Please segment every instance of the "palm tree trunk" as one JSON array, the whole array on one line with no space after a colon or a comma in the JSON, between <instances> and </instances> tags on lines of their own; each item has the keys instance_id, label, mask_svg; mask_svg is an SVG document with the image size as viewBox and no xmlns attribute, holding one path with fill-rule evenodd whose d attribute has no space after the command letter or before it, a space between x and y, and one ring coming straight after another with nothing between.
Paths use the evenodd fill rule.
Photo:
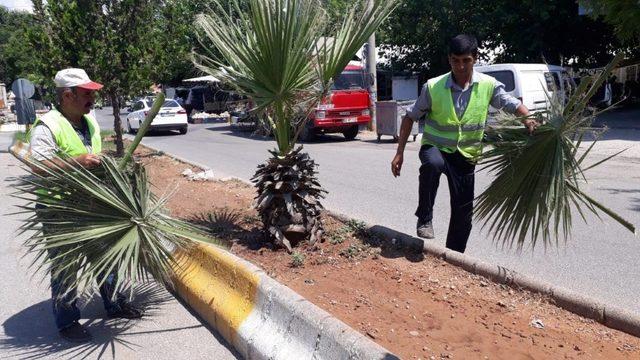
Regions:
<instances>
[{"instance_id":1,"label":"palm tree trunk","mask_svg":"<svg viewBox=\"0 0 640 360\"><path fill-rule=\"evenodd\" d=\"M108 93L112 104L114 119L115 142L116 146L116 156L121 157L124 153L122 127L120 115L120 106L119 99L116 92L115 91Z\"/></svg>"}]
</instances>

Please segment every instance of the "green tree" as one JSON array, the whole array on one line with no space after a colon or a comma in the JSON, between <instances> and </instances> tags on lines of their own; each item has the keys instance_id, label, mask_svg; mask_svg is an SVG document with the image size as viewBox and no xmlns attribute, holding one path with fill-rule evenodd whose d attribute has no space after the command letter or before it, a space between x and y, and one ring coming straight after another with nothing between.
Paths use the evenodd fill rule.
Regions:
<instances>
[{"instance_id":1,"label":"green tree","mask_svg":"<svg viewBox=\"0 0 640 360\"><path fill-rule=\"evenodd\" d=\"M447 54L447 45L450 38L460 33L470 33L476 35L482 41L491 41L491 34L495 22L488 19L493 9L492 1L474 0L463 1L459 0L403 0L395 11L381 27L380 31L376 34L380 49L386 51L384 57L389 60L391 69L406 70L419 72L424 76L432 76L448 71Z\"/></svg>"},{"instance_id":2,"label":"green tree","mask_svg":"<svg viewBox=\"0 0 640 360\"><path fill-rule=\"evenodd\" d=\"M207 49L198 39L197 28L194 24L198 15L208 11L217 4L220 0L169 0L161 7L159 15L162 20L158 22L159 31L165 35L164 49L170 56L161 64L157 67L155 77L159 83L170 85L179 85L183 79L199 75L200 71L193 66L192 53L205 53L212 51L211 56L218 56L217 49ZM239 7L246 11L248 7L248 0L239 0ZM230 11L230 1L226 6Z\"/></svg>"},{"instance_id":3,"label":"green tree","mask_svg":"<svg viewBox=\"0 0 640 360\"><path fill-rule=\"evenodd\" d=\"M390 55L386 55L394 69L418 71L425 77L431 77L448 71L447 46L449 38L461 33L474 34L482 44L481 60L490 60L491 51L497 48L501 50L493 60L497 62L541 62L570 64L588 67L603 66L610 58L612 52L623 50L633 53L634 49L622 45L614 35L612 27L602 21L578 15L578 4L573 0L524 0L515 3L507 0L404 0L393 15L383 25L379 34L379 42Z\"/></svg>"},{"instance_id":4,"label":"green tree","mask_svg":"<svg viewBox=\"0 0 640 360\"><path fill-rule=\"evenodd\" d=\"M570 0L544 1L540 0L523 0L516 6L507 7L505 3L493 10L492 19L498 19L497 32L494 37L492 45L502 45L505 51L496 58L496 62L538 62L542 61L552 64L571 64L578 67L598 67L606 65L614 52L627 49L616 37L611 26L602 21L579 15L577 2Z\"/></svg>"},{"instance_id":5,"label":"green tree","mask_svg":"<svg viewBox=\"0 0 640 360\"><path fill-rule=\"evenodd\" d=\"M258 112L265 117L275 136L278 149L271 151L272 156L266 163L259 166L254 178L258 193L256 204L266 230L275 242L291 251L291 241L304 239L309 236L312 243L320 239L323 232L319 217L321 206L319 202L324 192L317 181L315 162L296 145L298 135L305 125L306 116L298 117L299 113L308 114L329 90L333 77L342 71L356 52L394 8L396 0L374 0L372 10L365 10L366 0L357 1L348 14L345 21L331 39L323 37L332 25L318 0L250 0L248 11L241 11L237 1L232 2L231 12L220 5L207 15L200 16L197 23L202 29L202 41L210 51L196 55L196 65L205 72L217 77L254 101ZM215 48L219 56L211 57Z\"/></svg>"},{"instance_id":6,"label":"green tree","mask_svg":"<svg viewBox=\"0 0 640 360\"><path fill-rule=\"evenodd\" d=\"M35 69L33 61L34 49L28 45L27 32L35 23L33 15L29 13L20 11L9 11L5 6L0 6L0 80L9 86L14 80L20 77L30 77Z\"/></svg>"},{"instance_id":7,"label":"green tree","mask_svg":"<svg viewBox=\"0 0 640 360\"><path fill-rule=\"evenodd\" d=\"M590 12L591 16L598 18L602 17L608 23L612 24L615 28L616 33L620 39L626 42L640 44L640 3L635 0L580 0L580 4L584 6Z\"/></svg>"},{"instance_id":8,"label":"green tree","mask_svg":"<svg viewBox=\"0 0 640 360\"><path fill-rule=\"evenodd\" d=\"M158 13L162 8L163 2L159 0L107 0L87 1L57 0L44 3L40 0L34 0L34 13L39 26L29 34L31 46L38 49L36 56L39 73L46 78L52 78L56 71L66 67L83 67L91 77L104 84L102 92L111 102L113 109L117 154L123 154L122 127L120 115L121 102L124 97L138 95L148 91L158 74L158 68L162 68L172 55L165 50L166 42L166 35L158 24L163 19Z\"/></svg>"}]
</instances>

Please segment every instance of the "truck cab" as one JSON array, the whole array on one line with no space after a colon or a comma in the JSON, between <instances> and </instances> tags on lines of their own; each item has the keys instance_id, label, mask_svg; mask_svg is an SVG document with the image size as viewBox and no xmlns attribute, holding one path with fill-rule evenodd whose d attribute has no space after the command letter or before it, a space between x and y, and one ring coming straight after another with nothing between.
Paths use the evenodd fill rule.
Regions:
<instances>
[{"instance_id":1,"label":"truck cab","mask_svg":"<svg viewBox=\"0 0 640 360\"><path fill-rule=\"evenodd\" d=\"M360 125L366 125L371 121L370 108L371 103L368 88L369 78L363 66L356 64L349 64L335 79L330 91L312 113L300 135L301 140L306 141L312 140L319 133L342 133L349 141L357 136Z\"/></svg>"}]
</instances>

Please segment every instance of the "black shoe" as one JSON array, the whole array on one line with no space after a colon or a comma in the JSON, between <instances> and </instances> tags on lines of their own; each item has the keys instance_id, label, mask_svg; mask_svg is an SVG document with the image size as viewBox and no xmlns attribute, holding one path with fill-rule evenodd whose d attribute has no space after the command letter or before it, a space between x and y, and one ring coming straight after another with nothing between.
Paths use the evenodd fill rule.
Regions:
<instances>
[{"instance_id":1,"label":"black shoe","mask_svg":"<svg viewBox=\"0 0 640 360\"><path fill-rule=\"evenodd\" d=\"M432 221L428 221L424 222L419 220L417 224L417 235L422 238L431 239L435 238L434 237L434 232L432 224Z\"/></svg>"},{"instance_id":2,"label":"black shoe","mask_svg":"<svg viewBox=\"0 0 640 360\"><path fill-rule=\"evenodd\" d=\"M127 302L123 302L118 305L118 309L114 311L108 312L108 318L112 318L137 319L143 317L143 312L139 309Z\"/></svg>"},{"instance_id":3,"label":"black shoe","mask_svg":"<svg viewBox=\"0 0 640 360\"><path fill-rule=\"evenodd\" d=\"M64 339L70 342L77 343L85 343L91 341L92 337L88 330L82 325L77 322L73 322L71 325L60 330L59 331L60 336Z\"/></svg>"}]
</instances>

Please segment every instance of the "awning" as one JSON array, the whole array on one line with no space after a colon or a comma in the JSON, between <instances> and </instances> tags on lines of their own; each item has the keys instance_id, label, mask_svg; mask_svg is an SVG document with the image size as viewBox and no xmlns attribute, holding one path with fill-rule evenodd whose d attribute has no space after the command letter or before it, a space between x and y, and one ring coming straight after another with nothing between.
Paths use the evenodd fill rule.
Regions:
<instances>
[{"instance_id":1,"label":"awning","mask_svg":"<svg viewBox=\"0 0 640 360\"><path fill-rule=\"evenodd\" d=\"M208 76L196 77L197 78L184 79L183 82L220 82L220 80L210 75L206 75Z\"/></svg>"}]
</instances>

